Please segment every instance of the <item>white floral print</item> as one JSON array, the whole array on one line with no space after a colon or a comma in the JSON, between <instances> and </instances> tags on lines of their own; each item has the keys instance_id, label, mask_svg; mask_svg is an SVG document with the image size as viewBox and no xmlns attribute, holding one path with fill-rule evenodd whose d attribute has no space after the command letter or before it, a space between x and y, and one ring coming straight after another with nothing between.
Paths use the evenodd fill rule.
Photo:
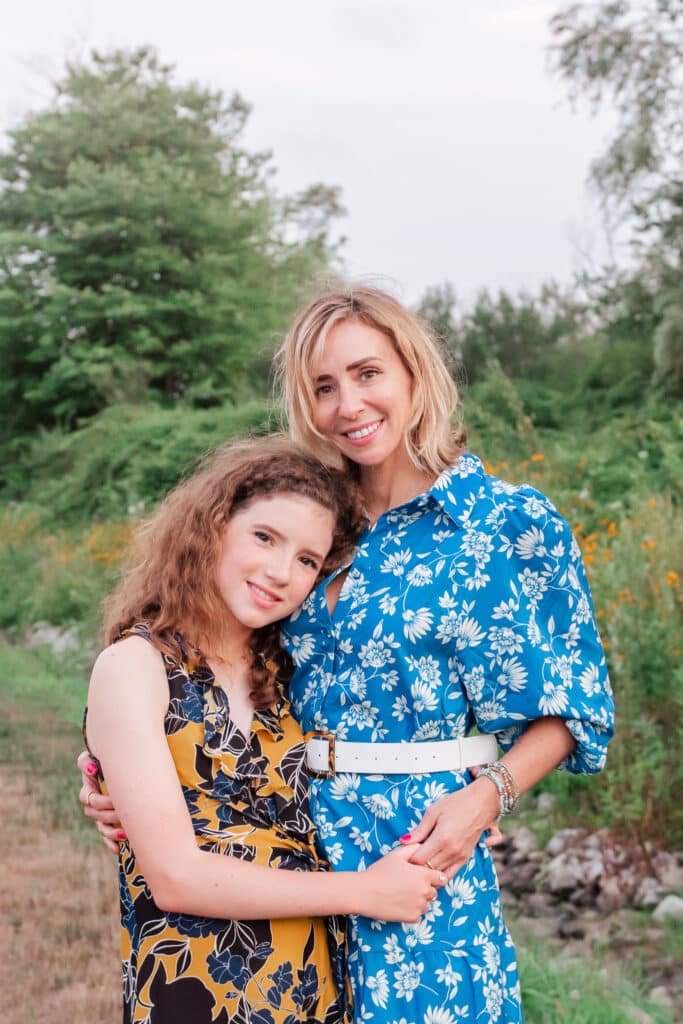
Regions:
<instances>
[{"instance_id":1,"label":"white floral print","mask_svg":"<svg viewBox=\"0 0 683 1024\"><path fill-rule=\"evenodd\" d=\"M529 487L515 487L485 473L479 460L467 453L438 479L430 491L384 515L361 538L332 616L328 610L323 582L282 632L297 665L288 693L304 728L330 730L340 739L378 743L461 737L475 727L496 734L502 748L510 747L531 721L545 715L562 716L577 742L564 767L575 772L592 773L601 770L613 725L612 696L579 550L564 520L545 497ZM519 1024L522 1016L514 950L503 919L493 861L482 836L469 863L443 888L417 926L351 919L349 957L357 1022ZM444 772L421 775L345 775L311 782L311 807L324 851L339 870L361 869L390 849L420 821L427 806L470 781L469 773Z\"/></svg>"}]
</instances>

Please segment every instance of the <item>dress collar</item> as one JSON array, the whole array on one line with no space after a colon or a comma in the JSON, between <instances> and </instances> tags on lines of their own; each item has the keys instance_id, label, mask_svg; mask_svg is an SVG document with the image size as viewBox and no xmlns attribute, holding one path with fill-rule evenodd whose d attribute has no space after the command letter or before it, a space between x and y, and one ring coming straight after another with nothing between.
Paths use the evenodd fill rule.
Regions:
<instances>
[{"instance_id":1,"label":"dress collar","mask_svg":"<svg viewBox=\"0 0 683 1024\"><path fill-rule=\"evenodd\" d=\"M469 521L472 504L480 492L485 473L481 460L469 452L464 452L454 465L444 470L427 493L428 497L435 501L448 516L460 527L466 526Z\"/></svg>"},{"instance_id":2,"label":"dress collar","mask_svg":"<svg viewBox=\"0 0 683 1024\"><path fill-rule=\"evenodd\" d=\"M436 504L458 527L465 527L469 520L471 507L480 492L484 476L484 470L481 460L470 453L463 453L455 464L445 469L435 481L431 488L400 506L390 509L385 515L389 521L419 512L427 506Z\"/></svg>"}]
</instances>

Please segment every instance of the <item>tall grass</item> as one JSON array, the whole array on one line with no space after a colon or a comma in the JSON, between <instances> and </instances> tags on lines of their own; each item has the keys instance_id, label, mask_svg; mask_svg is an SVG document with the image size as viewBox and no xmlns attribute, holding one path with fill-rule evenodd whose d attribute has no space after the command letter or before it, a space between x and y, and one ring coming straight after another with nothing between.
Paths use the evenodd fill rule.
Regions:
<instances>
[{"instance_id":1,"label":"tall grass","mask_svg":"<svg viewBox=\"0 0 683 1024\"><path fill-rule=\"evenodd\" d=\"M570 958L561 952L551 953L546 944L517 942L517 948L526 1024L626 1024L630 1024L643 1019L644 1012L654 1024L673 1024L674 1019L671 1011L648 999L641 987L620 968L601 966L599 956L590 959Z\"/></svg>"},{"instance_id":2,"label":"tall grass","mask_svg":"<svg viewBox=\"0 0 683 1024\"><path fill-rule=\"evenodd\" d=\"M37 794L42 808L44 829L57 829L92 845L97 842L97 835L83 815L77 800L76 754L82 747L81 725L85 703L90 656L81 652L58 658L46 649L32 651L1 642L0 657L3 667L3 715L0 724L0 764L11 766L14 774L25 773L32 793Z\"/></svg>"}]
</instances>

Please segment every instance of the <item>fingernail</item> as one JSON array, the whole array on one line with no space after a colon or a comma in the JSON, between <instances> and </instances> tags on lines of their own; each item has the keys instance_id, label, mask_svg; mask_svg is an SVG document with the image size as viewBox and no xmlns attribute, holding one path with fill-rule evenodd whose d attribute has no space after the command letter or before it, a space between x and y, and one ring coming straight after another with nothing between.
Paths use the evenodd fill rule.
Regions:
<instances>
[{"instance_id":1,"label":"fingernail","mask_svg":"<svg viewBox=\"0 0 683 1024\"><path fill-rule=\"evenodd\" d=\"M408 842L412 840L412 834L406 834L399 838L401 842Z\"/></svg>"},{"instance_id":2,"label":"fingernail","mask_svg":"<svg viewBox=\"0 0 683 1024\"><path fill-rule=\"evenodd\" d=\"M118 830L116 834L116 838L119 840L126 840L126 835L124 831L122 830Z\"/></svg>"},{"instance_id":3,"label":"fingernail","mask_svg":"<svg viewBox=\"0 0 683 1024\"><path fill-rule=\"evenodd\" d=\"M97 770L97 765L91 762L87 765L86 770L87 774L92 775L96 774L98 769Z\"/></svg>"}]
</instances>

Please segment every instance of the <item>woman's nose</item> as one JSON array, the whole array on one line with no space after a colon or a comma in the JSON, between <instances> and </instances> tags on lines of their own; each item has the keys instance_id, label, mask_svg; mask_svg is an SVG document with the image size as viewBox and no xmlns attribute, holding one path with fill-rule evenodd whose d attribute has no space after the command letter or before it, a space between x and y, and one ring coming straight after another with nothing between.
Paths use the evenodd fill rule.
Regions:
<instances>
[{"instance_id":1,"label":"woman's nose","mask_svg":"<svg viewBox=\"0 0 683 1024\"><path fill-rule=\"evenodd\" d=\"M362 410L363 406L363 402L362 397L358 389L352 385L348 384L340 388L339 401L339 414L344 417L350 419L356 418Z\"/></svg>"}]
</instances>

